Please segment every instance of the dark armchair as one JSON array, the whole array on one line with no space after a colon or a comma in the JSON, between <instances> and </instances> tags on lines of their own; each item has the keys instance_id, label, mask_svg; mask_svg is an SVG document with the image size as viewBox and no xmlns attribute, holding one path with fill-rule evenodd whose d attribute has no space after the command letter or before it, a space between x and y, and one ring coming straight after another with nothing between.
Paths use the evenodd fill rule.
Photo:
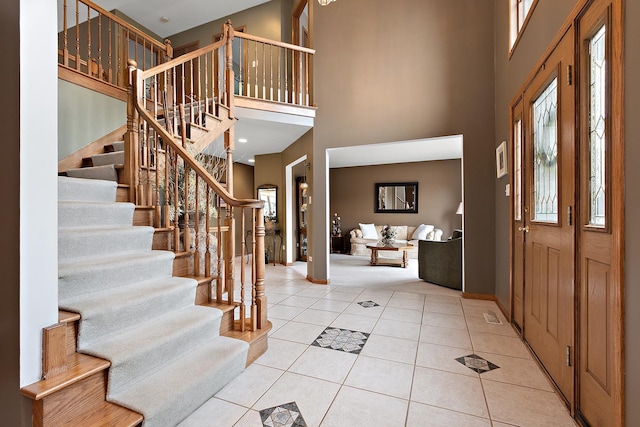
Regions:
<instances>
[{"instance_id":1,"label":"dark armchair","mask_svg":"<svg viewBox=\"0 0 640 427\"><path fill-rule=\"evenodd\" d=\"M462 290L462 236L443 241L432 241L420 240L418 250L419 277L425 281L458 290Z\"/></svg>"}]
</instances>

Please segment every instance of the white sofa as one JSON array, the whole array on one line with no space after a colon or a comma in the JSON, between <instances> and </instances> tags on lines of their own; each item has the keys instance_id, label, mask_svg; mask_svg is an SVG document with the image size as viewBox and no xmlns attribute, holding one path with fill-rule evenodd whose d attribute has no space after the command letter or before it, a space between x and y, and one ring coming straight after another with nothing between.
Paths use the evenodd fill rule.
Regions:
<instances>
[{"instance_id":1,"label":"white sofa","mask_svg":"<svg viewBox=\"0 0 640 427\"><path fill-rule=\"evenodd\" d=\"M421 240L441 240L443 231L431 225L426 225L422 224L419 226L390 226L396 229L397 233L395 240L396 243L413 245L413 248L407 251L408 258L418 259L418 241ZM363 236L363 232L362 228L355 228L350 231L350 255L359 255L370 256L372 251L365 246L368 244L375 243L380 241L382 237L381 232L385 225L374 225L377 238ZM415 234L417 227L423 227L418 231L419 236ZM385 256L393 256L393 254L385 254ZM424 237L423 239L419 239L415 237ZM397 257L402 255L398 252Z\"/></svg>"}]
</instances>

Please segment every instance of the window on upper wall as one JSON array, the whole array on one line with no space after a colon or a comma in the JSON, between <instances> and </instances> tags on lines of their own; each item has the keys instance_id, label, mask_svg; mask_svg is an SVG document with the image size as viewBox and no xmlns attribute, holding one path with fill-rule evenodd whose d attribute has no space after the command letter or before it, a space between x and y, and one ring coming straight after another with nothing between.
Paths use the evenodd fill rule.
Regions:
<instances>
[{"instance_id":1,"label":"window on upper wall","mask_svg":"<svg viewBox=\"0 0 640 427\"><path fill-rule=\"evenodd\" d=\"M528 21L530 14L539 0L510 0L510 35L509 44L510 52L513 50Z\"/></svg>"}]
</instances>

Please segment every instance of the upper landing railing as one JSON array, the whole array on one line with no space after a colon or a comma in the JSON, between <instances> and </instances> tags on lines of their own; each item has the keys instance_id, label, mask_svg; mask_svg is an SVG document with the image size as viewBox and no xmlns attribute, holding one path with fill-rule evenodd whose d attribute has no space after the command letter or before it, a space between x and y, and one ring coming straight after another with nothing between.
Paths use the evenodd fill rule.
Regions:
<instances>
[{"instance_id":1,"label":"upper landing railing","mask_svg":"<svg viewBox=\"0 0 640 427\"><path fill-rule=\"evenodd\" d=\"M122 97L128 83L127 61L134 60L138 69L145 71L170 61L173 56L173 49L169 40L161 42L119 17L88 0L61 0L61 8L58 12L58 63L66 75L89 77L94 82L99 81L123 90ZM246 101L263 102L258 108L266 109L275 108L279 105L314 107L312 72L313 49L263 38L237 31L231 33L234 79L233 92L238 98L236 104L244 106ZM183 94L188 98L201 100L207 97L205 85L204 69L214 67L210 72L216 74L222 65L217 62L205 64L203 55L184 62L184 70L187 75L193 70L194 81L185 80L185 86L174 88L182 92L174 95L178 102ZM209 94L219 91L214 81L210 80ZM73 79L82 85L87 83Z\"/></svg>"}]
</instances>

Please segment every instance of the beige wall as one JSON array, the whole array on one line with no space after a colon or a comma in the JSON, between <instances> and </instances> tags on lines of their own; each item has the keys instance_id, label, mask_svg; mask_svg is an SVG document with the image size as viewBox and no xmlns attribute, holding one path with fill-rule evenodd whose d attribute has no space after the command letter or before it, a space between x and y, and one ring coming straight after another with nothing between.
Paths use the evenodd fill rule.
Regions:
<instances>
[{"instance_id":1,"label":"beige wall","mask_svg":"<svg viewBox=\"0 0 640 427\"><path fill-rule=\"evenodd\" d=\"M326 148L461 134L464 138L464 176L465 210L474 214L465 216L465 282L468 293L494 294L495 189L494 150L497 143L494 133L493 3L489 0L442 0L420 1L352 0L338 1L324 8L311 1L315 73L314 87L318 109L314 132L314 185L313 228L315 236L326 236L329 230L325 215L327 207L321 195L326 193ZM321 280L326 274L326 239L314 239L311 250L315 263L312 267L312 275Z\"/></svg>"},{"instance_id":2,"label":"beige wall","mask_svg":"<svg viewBox=\"0 0 640 427\"><path fill-rule=\"evenodd\" d=\"M358 222L367 223L416 226L423 223L433 225L444 230L443 237L450 236L453 229L461 227L461 216L455 214L461 199L461 160L456 160L438 161L342 168L331 169L329 174L330 182L330 214L338 213L341 218L343 234L347 234L351 229L358 227ZM375 183L382 182L418 182L418 214L374 213Z\"/></svg>"}]
</instances>

